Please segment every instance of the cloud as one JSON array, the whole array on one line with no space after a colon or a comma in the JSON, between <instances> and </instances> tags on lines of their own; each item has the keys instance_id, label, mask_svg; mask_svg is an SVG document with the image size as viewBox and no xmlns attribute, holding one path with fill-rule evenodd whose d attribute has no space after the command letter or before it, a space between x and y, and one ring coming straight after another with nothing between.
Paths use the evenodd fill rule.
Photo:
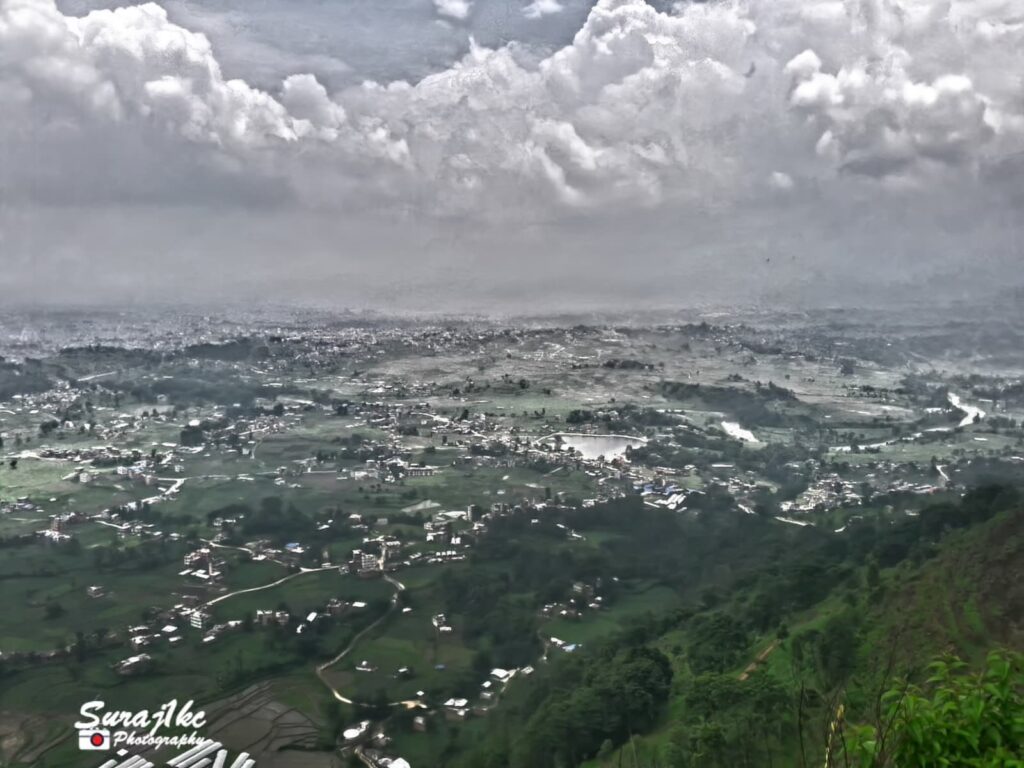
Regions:
<instances>
[{"instance_id":1,"label":"cloud","mask_svg":"<svg viewBox=\"0 0 1024 768\"><path fill-rule=\"evenodd\" d=\"M117 124L129 122L154 124L198 143L210 143L228 147L264 145L274 140L293 141L299 137L299 127L277 100L239 80L225 80L207 39L169 23L165 11L155 3L93 12L81 18L62 16L52 3L29 0L5 0L0 21L0 72L6 86L31 93L32 122L45 129L52 121L53 109L69 119Z\"/></svg>"},{"instance_id":2,"label":"cloud","mask_svg":"<svg viewBox=\"0 0 1024 768\"><path fill-rule=\"evenodd\" d=\"M910 170L911 166L932 163L955 165L976 163L995 134L994 117L989 116L989 100L977 92L970 78L960 74L941 74L930 82L916 81L909 75L902 56L883 62L859 61L844 67L834 74L821 71L821 62L808 50L794 58L786 68L796 77L790 101L793 106L811 116L821 132L817 145L818 152L831 158L844 170L875 176L885 176Z\"/></svg>"},{"instance_id":3,"label":"cloud","mask_svg":"<svg viewBox=\"0 0 1024 768\"><path fill-rule=\"evenodd\" d=\"M793 189L795 184L791 176L783 172L775 171L770 176L769 182L775 189L786 191Z\"/></svg>"},{"instance_id":4,"label":"cloud","mask_svg":"<svg viewBox=\"0 0 1024 768\"><path fill-rule=\"evenodd\" d=\"M243 173L290 179L298 195L319 204L317 195L338 198L354 189L353 177L373 178L365 192L425 200L432 211L451 214L489 205L505 211L510 199L544 201L575 210L625 203L642 206L742 199L749 173L911 179L945 169L976 171L1022 149L1024 114L1017 82L987 65L983 51L997 46L999 65L1024 65L1024 29L1010 17L1011 4L990 0L988 16L972 4L951 4L949 14L937 14L922 0L882 3L829 2L810 6L790 0L767 6L739 2L679 5L672 13L660 12L641 0L600 0L569 45L536 62L514 46L492 49L475 46L463 60L416 83L365 83L331 94L310 74L291 75L272 93L224 76L208 38L170 22L164 9L154 3L64 16L50 0L4 0L0 30L0 86L22 122L44 132L63 130L69 143L84 125L135 126L140 133L168 135L211 148L223 167L242 163ZM762 168L759 153L767 145L791 168ZM447 0L438 10L460 18L469 12L469 3Z\"/></svg>"},{"instance_id":5,"label":"cloud","mask_svg":"<svg viewBox=\"0 0 1024 768\"><path fill-rule=\"evenodd\" d=\"M474 43L462 58L418 81L362 82L331 90L310 73L296 73L266 89L226 75L207 37L172 22L163 8L153 3L67 16L50 0L0 0L0 147L0 196L9 205L59 208L70 204L251 207L359 220L371 211L407 222L420 218L503 235L522 227L598 228L641 218L666 238L648 250L665 259L699 222L729 222L729 235L757 245L784 220L805 238L819 225L822 248L840 251L827 227L841 216L882 216L895 229L891 211L904 209L919 228L907 237L935 251L929 212L961 207L967 231L986 231L994 250L1010 249L1002 223L1020 186L1024 145L1024 107L1019 78L1024 68L1024 27L1018 1L851 0L681 3L666 12L639 0L598 0L569 44L547 54L518 43L489 48ZM438 0L438 12L459 19L471 13L469 1ZM550 13L558 2L535 0L523 13ZM725 259L726 246L691 257Z\"/></svg>"},{"instance_id":6,"label":"cloud","mask_svg":"<svg viewBox=\"0 0 1024 768\"><path fill-rule=\"evenodd\" d=\"M435 9L439 15L456 20L464 20L468 17L473 5L472 0L434 0Z\"/></svg>"},{"instance_id":7,"label":"cloud","mask_svg":"<svg viewBox=\"0 0 1024 768\"><path fill-rule=\"evenodd\" d=\"M526 18L533 19L537 19L562 12L565 7L557 0L534 0L523 8L523 13Z\"/></svg>"}]
</instances>

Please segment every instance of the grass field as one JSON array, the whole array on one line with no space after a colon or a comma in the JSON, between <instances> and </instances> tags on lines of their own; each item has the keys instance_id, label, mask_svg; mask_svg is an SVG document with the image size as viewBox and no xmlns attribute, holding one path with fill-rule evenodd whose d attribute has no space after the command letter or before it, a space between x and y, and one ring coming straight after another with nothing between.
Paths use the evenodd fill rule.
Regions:
<instances>
[{"instance_id":1,"label":"grass field","mask_svg":"<svg viewBox=\"0 0 1024 768\"><path fill-rule=\"evenodd\" d=\"M649 612L659 613L679 605L679 596L668 587L646 583L627 586L611 606L595 611L588 611L578 620L556 618L543 624L541 631L544 636L557 638L567 643L585 644L603 636L628 627L631 620Z\"/></svg>"},{"instance_id":2,"label":"grass field","mask_svg":"<svg viewBox=\"0 0 1024 768\"><path fill-rule=\"evenodd\" d=\"M298 574L282 584L263 590L241 594L219 602L212 606L214 618L219 621L239 618L247 614L254 614L256 610L276 609L280 605L287 605L292 615L303 616L312 611L322 609L330 598L335 597L343 600L368 602L389 599L393 590L390 585L380 580L363 580L354 576L341 574L335 568L327 571ZM288 575L282 572L277 579Z\"/></svg>"},{"instance_id":3,"label":"grass field","mask_svg":"<svg viewBox=\"0 0 1024 768\"><path fill-rule=\"evenodd\" d=\"M93 632L101 628L114 632L123 632L127 626L139 623L145 610L152 607L170 607L179 601L167 587L177 582L180 565L176 563L141 571L115 571L96 573L84 557L74 559L64 572L58 575L5 577L2 582L6 609L0 616L0 651L21 651L46 650L62 646L72 640L76 631ZM107 595L97 598L86 597L86 588L92 585L104 586ZM48 603L59 606L59 612L54 609L47 610Z\"/></svg>"}]
</instances>

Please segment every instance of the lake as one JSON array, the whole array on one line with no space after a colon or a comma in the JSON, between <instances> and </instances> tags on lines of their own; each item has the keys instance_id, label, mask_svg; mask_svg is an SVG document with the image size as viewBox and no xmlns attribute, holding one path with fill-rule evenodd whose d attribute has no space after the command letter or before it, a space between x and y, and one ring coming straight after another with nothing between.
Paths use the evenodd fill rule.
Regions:
<instances>
[{"instance_id":1,"label":"lake","mask_svg":"<svg viewBox=\"0 0 1024 768\"><path fill-rule=\"evenodd\" d=\"M556 436L561 436L563 448L571 448L579 451L584 459L595 459L601 456L610 459L625 454L627 447L634 448L646 444L646 439L621 435L597 435L573 433L557 433L544 438L540 441L554 446Z\"/></svg>"}]
</instances>

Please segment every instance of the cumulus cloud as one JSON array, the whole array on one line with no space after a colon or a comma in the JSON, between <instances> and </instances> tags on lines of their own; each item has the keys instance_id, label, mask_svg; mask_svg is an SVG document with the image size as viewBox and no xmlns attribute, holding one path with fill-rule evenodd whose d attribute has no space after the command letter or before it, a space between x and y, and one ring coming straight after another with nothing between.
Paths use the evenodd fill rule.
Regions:
<instances>
[{"instance_id":1,"label":"cumulus cloud","mask_svg":"<svg viewBox=\"0 0 1024 768\"><path fill-rule=\"evenodd\" d=\"M240 80L225 80L206 37L170 24L162 7L152 4L93 12L82 18L63 16L52 2L32 0L4 0L0 25L0 76L5 87L26 92L37 107L32 114L33 121L45 128L54 109L69 118L116 124L126 122L152 123L199 143L211 143L227 147L296 140L303 129L278 101Z\"/></svg>"},{"instance_id":2,"label":"cumulus cloud","mask_svg":"<svg viewBox=\"0 0 1024 768\"><path fill-rule=\"evenodd\" d=\"M562 12L565 7L557 0L534 0L524 7L523 12L524 16L530 19L536 19Z\"/></svg>"},{"instance_id":3,"label":"cumulus cloud","mask_svg":"<svg viewBox=\"0 0 1024 768\"><path fill-rule=\"evenodd\" d=\"M4 0L0 30L0 87L19 118L48 131L62 115L72 135L83 121L155 129L216 150L268 173L290 176L298 189L339 191L378 162L376 184L429 195L437 211L463 211L495 197L546 195L562 207L586 208L627 201L637 205L743 197L747 173L845 173L881 178L931 172L938 167L974 169L1020 150L1024 115L1017 81L988 67L983 51L998 45L1000 65L1024 65L1024 27L1011 16L1011 1L990 0L987 15L972 4L952 3L948 14L938 14L926 0L757 4L737 2L680 5L671 13L660 12L641 0L600 0L570 44L538 62L522 56L514 47L491 49L474 46L464 60L417 83L362 84L332 95L310 74L295 74L273 94L224 76L208 38L171 23L162 7L151 3L73 17L62 14L51 0ZM788 169L761 169L757 151L768 144L794 165ZM438 11L462 19L471 5L461 0L438 0ZM527 8L549 13L558 2L539 0Z\"/></svg>"},{"instance_id":4,"label":"cumulus cloud","mask_svg":"<svg viewBox=\"0 0 1024 768\"><path fill-rule=\"evenodd\" d=\"M439 15L456 20L464 20L468 17L472 7L472 0L434 0L435 9Z\"/></svg>"},{"instance_id":5,"label":"cumulus cloud","mask_svg":"<svg viewBox=\"0 0 1024 768\"><path fill-rule=\"evenodd\" d=\"M928 82L916 81L908 74L902 57L871 63L860 61L832 73L822 72L820 61L810 50L794 58L786 67L796 80L790 100L794 107L809 114L818 125L821 133L817 146L819 152L832 158L845 170L876 176L885 176L903 171L913 164L933 162L955 165L977 161L987 142L995 136L994 118L988 116L989 101L975 89L970 77L958 74L943 74Z\"/></svg>"},{"instance_id":6,"label":"cumulus cloud","mask_svg":"<svg viewBox=\"0 0 1024 768\"><path fill-rule=\"evenodd\" d=\"M828 204L836 211L865 210L891 196L915 194L923 211L939 192L964 199L986 182L1007 190L1019 185L1024 141L1024 24L1020 0L850 0L682 3L665 12L641 0L598 0L569 44L545 55L518 44L489 48L474 44L462 59L416 82L365 82L332 92L312 74L298 72L267 90L225 75L207 37L171 22L154 2L73 16L62 13L53 0L0 0L0 136L9 161L0 164L0 188L9 199L53 203L75 182L101 200L135 202L141 190L160 191L160 201L194 202L198 191L238 205L285 206L357 216L363 209L482 222L588 222L638 211L657 213L667 222L696 221L708 213L763 222L765 205ZM471 0L434 0L439 14L463 20L471 13ZM560 10L559 0L532 0L523 13L538 17ZM70 163L79 181L66 181Z\"/></svg>"}]
</instances>

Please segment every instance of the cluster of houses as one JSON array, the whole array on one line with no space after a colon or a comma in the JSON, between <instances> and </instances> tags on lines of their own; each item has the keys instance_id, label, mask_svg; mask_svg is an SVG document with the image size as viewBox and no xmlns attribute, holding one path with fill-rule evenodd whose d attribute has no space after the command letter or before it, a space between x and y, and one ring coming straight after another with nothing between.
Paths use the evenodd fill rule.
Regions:
<instances>
[{"instance_id":1,"label":"cluster of houses","mask_svg":"<svg viewBox=\"0 0 1024 768\"><path fill-rule=\"evenodd\" d=\"M549 619L556 618L575 620L579 619L588 611L597 611L604 607L604 597L597 593L601 586L601 579L597 579L594 584L578 581L573 583L570 596L562 602L544 604L540 611L541 617Z\"/></svg>"},{"instance_id":2,"label":"cluster of houses","mask_svg":"<svg viewBox=\"0 0 1024 768\"><path fill-rule=\"evenodd\" d=\"M379 576L386 572L397 570L399 566L399 559L403 546L402 541L392 536L383 535L375 537L365 537L360 548L354 548L347 563L343 568L348 572L364 578L370 578Z\"/></svg>"},{"instance_id":3,"label":"cluster of houses","mask_svg":"<svg viewBox=\"0 0 1024 768\"><path fill-rule=\"evenodd\" d=\"M872 463L872 470L865 473L859 482L841 477L837 472L813 471L810 486L792 501L784 501L780 506L784 513L804 516L841 507L856 506L867 502L877 493L903 493L921 495L935 494L953 483L940 467L936 470L934 479L927 481L908 477L905 466L886 461Z\"/></svg>"},{"instance_id":4,"label":"cluster of houses","mask_svg":"<svg viewBox=\"0 0 1024 768\"><path fill-rule=\"evenodd\" d=\"M496 703L510 682L518 675L528 676L532 674L534 670L532 666L527 666L520 669L507 670L502 668L492 669L487 679L481 685L478 701L474 703L467 698L455 697L450 698L441 705L444 718L453 722L467 719L470 715L485 716Z\"/></svg>"},{"instance_id":5,"label":"cluster of houses","mask_svg":"<svg viewBox=\"0 0 1024 768\"><path fill-rule=\"evenodd\" d=\"M353 479L375 479L380 482L391 483L407 478L430 477L440 471L440 467L423 464L414 464L401 455L380 459L370 459L365 462L365 470L358 478L353 473Z\"/></svg>"},{"instance_id":6,"label":"cluster of houses","mask_svg":"<svg viewBox=\"0 0 1024 768\"><path fill-rule=\"evenodd\" d=\"M813 481L811 485L795 499L791 501L785 501L780 504L780 509L786 514L806 514L823 511L845 505L853 505L860 504L864 498L853 483L830 473Z\"/></svg>"},{"instance_id":7,"label":"cluster of houses","mask_svg":"<svg viewBox=\"0 0 1024 768\"><path fill-rule=\"evenodd\" d=\"M405 703L417 711L412 720L411 727L414 732L423 733L429 731L431 718L442 717L447 721L456 722L465 720L472 716L485 716L498 701L505 689L516 676L529 676L535 671L531 665L519 669L493 668L481 686L478 698L474 701L461 697L452 697L443 702L437 710L432 710L424 700L426 693L418 690L416 699ZM410 768L410 763L403 758L386 756L386 751L392 740L381 725L368 720L364 720L342 731L342 756L353 754L360 758L363 763L374 768ZM371 672L377 669L367 661L362 661L354 668L358 671ZM400 670L395 675L411 674L411 670Z\"/></svg>"},{"instance_id":8,"label":"cluster of houses","mask_svg":"<svg viewBox=\"0 0 1024 768\"><path fill-rule=\"evenodd\" d=\"M341 751L343 756L354 755L370 768L411 768L410 763L402 757L388 757L384 751L392 742L380 725L375 726L370 720L364 720L342 731L343 746Z\"/></svg>"},{"instance_id":9,"label":"cluster of houses","mask_svg":"<svg viewBox=\"0 0 1024 768\"><path fill-rule=\"evenodd\" d=\"M38 536L56 543L70 541L73 537L70 527L83 522L84 518L74 512L70 512L50 516L50 525L45 529L36 532Z\"/></svg>"},{"instance_id":10,"label":"cluster of houses","mask_svg":"<svg viewBox=\"0 0 1024 768\"><path fill-rule=\"evenodd\" d=\"M453 632L453 628L449 623L446 614L441 613L433 616L431 620L433 626L439 634L450 634Z\"/></svg>"},{"instance_id":11,"label":"cluster of houses","mask_svg":"<svg viewBox=\"0 0 1024 768\"><path fill-rule=\"evenodd\" d=\"M128 628L127 635L128 645L135 654L114 666L120 674L129 675L139 674L148 670L152 659L142 650L157 648L162 645L173 647L181 644L184 640L180 624L188 624L190 609L181 606L164 613L153 622Z\"/></svg>"},{"instance_id":12,"label":"cluster of houses","mask_svg":"<svg viewBox=\"0 0 1024 768\"><path fill-rule=\"evenodd\" d=\"M225 560L214 555L213 550L209 547L202 547L185 555L183 559L184 569L178 575L184 577L190 577L204 583L218 583L222 578L226 565Z\"/></svg>"},{"instance_id":13,"label":"cluster of houses","mask_svg":"<svg viewBox=\"0 0 1024 768\"><path fill-rule=\"evenodd\" d=\"M40 393L16 394L12 396L9 411L11 415L24 417L25 426L9 435L17 446L29 441L35 431L31 418L46 419L39 431L46 439L60 439L67 435L87 435L104 441L111 441L124 438L130 433L136 431L142 423L150 419L166 421L168 416L155 410L139 415L119 411L116 407L88 404L84 410L79 405L82 392L68 384ZM107 447L84 449L75 457L67 456L68 460L90 461L94 459L117 458L117 450Z\"/></svg>"},{"instance_id":14,"label":"cluster of houses","mask_svg":"<svg viewBox=\"0 0 1024 768\"><path fill-rule=\"evenodd\" d=\"M296 628L296 633L301 634L310 626L329 617L338 618L353 610L361 610L366 608L367 604L362 601L347 601L332 597L327 603L325 609L321 611L310 611ZM279 624L282 612L278 611L274 615ZM256 616L259 618L259 611Z\"/></svg>"}]
</instances>

